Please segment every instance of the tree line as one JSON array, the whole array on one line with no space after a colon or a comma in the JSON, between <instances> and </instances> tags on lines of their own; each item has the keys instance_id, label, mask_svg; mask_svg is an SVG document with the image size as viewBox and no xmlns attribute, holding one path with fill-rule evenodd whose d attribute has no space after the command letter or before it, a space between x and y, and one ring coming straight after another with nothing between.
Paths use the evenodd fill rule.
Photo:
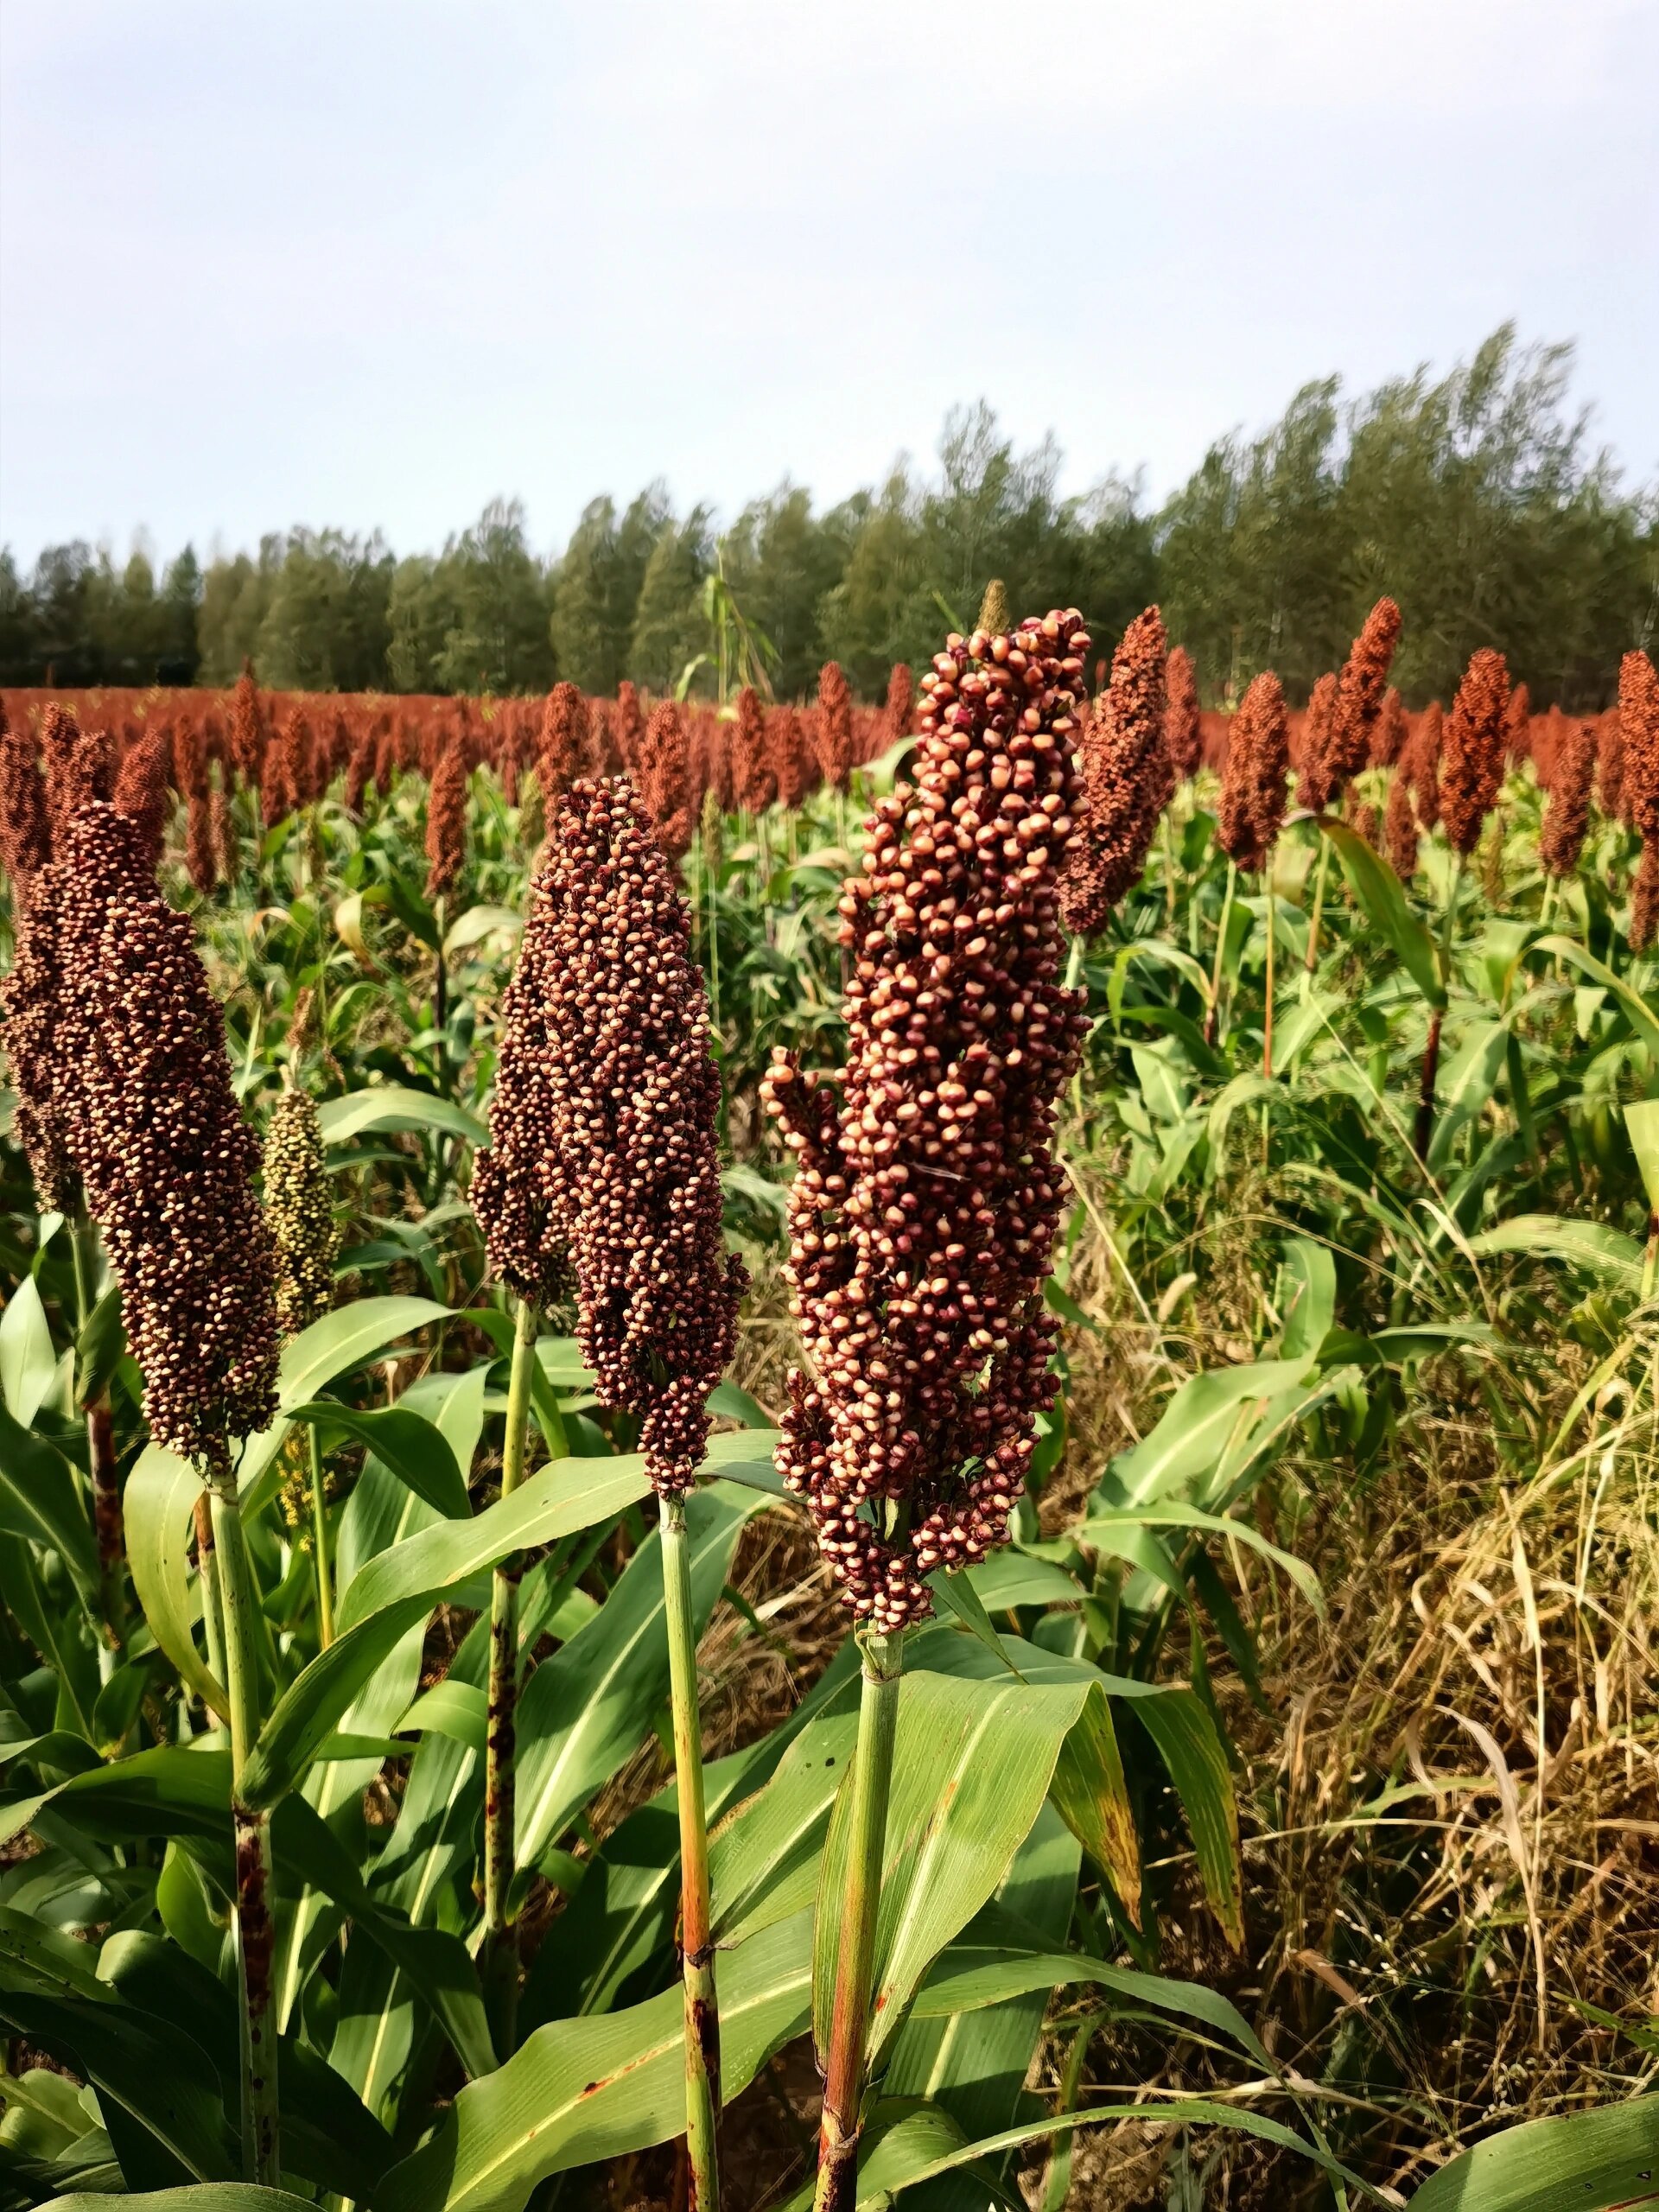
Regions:
<instances>
[{"instance_id":1,"label":"tree line","mask_svg":"<svg viewBox=\"0 0 1659 2212\"><path fill-rule=\"evenodd\" d=\"M839 660L862 696L879 696L893 661L925 665L944 629L970 627L986 582L1002 577L1015 607L1077 605L1103 646L1154 599L1196 659L1206 701L1228 702L1268 665L1298 698L1341 658L1372 601L1387 591L1407 617L1395 673L1410 704L1449 696L1471 652L1496 645L1537 701L1588 709L1606 703L1621 653L1659 627L1659 500L1652 486L1630 492L1569 400L1571 346L1522 346L1508 324L1446 376L1421 369L1349 399L1334 377L1306 385L1266 432L1223 436L1161 509L1148 508L1137 482L1112 475L1082 495L1060 496L1061 451L1052 436L1021 452L983 402L950 413L931 473L901 460L884 481L826 509L788 480L722 525L707 505L677 514L662 485L588 505L561 554L544 560L529 544L521 503L499 500L436 553L397 556L381 537L297 527L203 566L188 545L161 571L142 549L122 565L82 541L46 548L27 576L0 550L0 681L9 684L230 683L248 661L262 683L280 689L528 694L563 678L606 694L625 676L655 692L714 689L716 607L737 608L779 698L804 696L825 658Z\"/></svg>"}]
</instances>

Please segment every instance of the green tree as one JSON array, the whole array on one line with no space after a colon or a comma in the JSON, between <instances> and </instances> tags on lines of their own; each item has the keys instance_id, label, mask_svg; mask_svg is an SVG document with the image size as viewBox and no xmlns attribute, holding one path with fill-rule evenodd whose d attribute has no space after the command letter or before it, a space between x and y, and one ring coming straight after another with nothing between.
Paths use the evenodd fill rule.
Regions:
<instances>
[{"instance_id":1,"label":"green tree","mask_svg":"<svg viewBox=\"0 0 1659 2212\"><path fill-rule=\"evenodd\" d=\"M626 671L636 683L662 696L673 690L690 661L709 649L709 627L703 607L703 585L711 564L710 510L699 505L681 522L664 524L645 567L634 616Z\"/></svg>"},{"instance_id":2,"label":"green tree","mask_svg":"<svg viewBox=\"0 0 1659 2212\"><path fill-rule=\"evenodd\" d=\"M553 586L550 630L558 674L591 693L613 693L626 671L635 615L651 552L672 517L663 486L657 482L640 493L620 518L609 496L595 499L584 510L557 569Z\"/></svg>"}]
</instances>

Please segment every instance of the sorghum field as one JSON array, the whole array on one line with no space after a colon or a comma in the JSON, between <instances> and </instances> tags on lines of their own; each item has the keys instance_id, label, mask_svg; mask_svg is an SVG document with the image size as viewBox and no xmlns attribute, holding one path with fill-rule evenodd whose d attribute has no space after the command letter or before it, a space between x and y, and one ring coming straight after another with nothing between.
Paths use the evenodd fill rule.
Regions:
<instances>
[{"instance_id":1,"label":"sorghum field","mask_svg":"<svg viewBox=\"0 0 1659 2212\"><path fill-rule=\"evenodd\" d=\"M1605 713L1534 715L1497 651L1477 652L1452 699L1408 711L1389 681L1401 616L1387 599L1303 708L1260 673L1229 715L1201 711L1193 663L1149 608L1111 650L1069 611L1014 618L993 585L976 631L863 704L832 663L804 703L766 701L721 661L718 698L422 698L205 691L6 694L0 809L7 906L0 1328L0 2208L518 2212L518 2207L1131 2208L1610 2208L1659 2202L1659 686L1642 652L1605 671Z\"/></svg>"}]
</instances>

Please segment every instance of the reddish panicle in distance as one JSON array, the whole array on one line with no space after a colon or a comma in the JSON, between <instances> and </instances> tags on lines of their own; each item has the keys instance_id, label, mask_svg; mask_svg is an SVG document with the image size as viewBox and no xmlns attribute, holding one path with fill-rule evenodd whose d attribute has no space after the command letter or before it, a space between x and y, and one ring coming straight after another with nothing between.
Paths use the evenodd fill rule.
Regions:
<instances>
[{"instance_id":1,"label":"reddish panicle in distance","mask_svg":"<svg viewBox=\"0 0 1659 2212\"><path fill-rule=\"evenodd\" d=\"M1372 607L1338 676L1323 751L1324 795L1319 810L1330 805L1369 763L1373 732L1382 708L1402 627L1401 610L1393 600L1383 596Z\"/></svg>"},{"instance_id":2,"label":"reddish panicle in distance","mask_svg":"<svg viewBox=\"0 0 1659 2212\"><path fill-rule=\"evenodd\" d=\"M683 709L672 699L654 705L644 730L634 741L636 768L634 781L642 804L664 853L674 861L681 859L690 847L693 826L690 756Z\"/></svg>"},{"instance_id":3,"label":"reddish panicle in distance","mask_svg":"<svg viewBox=\"0 0 1659 2212\"><path fill-rule=\"evenodd\" d=\"M1075 935L1091 939L1104 928L1109 916L1141 876L1160 813L1173 782L1164 738L1166 639L1159 609L1149 607L1129 624L1114 655L1109 689L1097 698L1077 747L1084 783L1083 817L1077 834L1070 842L1060 900L1065 925ZM1078 711L1074 701L1055 723L1067 742L1074 742Z\"/></svg>"},{"instance_id":4,"label":"reddish panicle in distance","mask_svg":"<svg viewBox=\"0 0 1659 2212\"><path fill-rule=\"evenodd\" d=\"M1558 880L1571 874L1578 866L1589 822L1592 787L1596 761L1596 734L1593 722L1573 720L1554 740L1552 773L1540 835L1541 860L1547 873Z\"/></svg>"},{"instance_id":5,"label":"reddish panicle in distance","mask_svg":"<svg viewBox=\"0 0 1659 2212\"><path fill-rule=\"evenodd\" d=\"M1270 671L1254 677L1230 726L1216 836L1222 849L1240 868L1251 872L1265 868L1282 827L1287 804L1289 762L1288 718L1280 679Z\"/></svg>"},{"instance_id":6,"label":"reddish panicle in distance","mask_svg":"<svg viewBox=\"0 0 1659 2212\"><path fill-rule=\"evenodd\" d=\"M1505 715L1509 702L1509 677L1503 655L1484 647L1472 655L1443 728L1440 785L1440 815L1453 849L1466 856L1477 849L1485 819L1502 785L1505 757Z\"/></svg>"},{"instance_id":7,"label":"reddish panicle in distance","mask_svg":"<svg viewBox=\"0 0 1659 2212\"><path fill-rule=\"evenodd\" d=\"M1166 747L1177 781L1188 781L1197 772L1201 758L1201 713L1193 661L1186 649L1178 645L1170 651L1166 662Z\"/></svg>"}]
</instances>

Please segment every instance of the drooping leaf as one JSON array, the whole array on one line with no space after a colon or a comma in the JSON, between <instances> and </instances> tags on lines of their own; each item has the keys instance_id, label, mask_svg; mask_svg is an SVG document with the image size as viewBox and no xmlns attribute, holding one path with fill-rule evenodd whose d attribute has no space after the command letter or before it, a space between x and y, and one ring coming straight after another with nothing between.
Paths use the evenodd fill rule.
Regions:
<instances>
[{"instance_id":1,"label":"drooping leaf","mask_svg":"<svg viewBox=\"0 0 1659 2212\"><path fill-rule=\"evenodd\" d=\"M57 1370L57 1358L40 1292L32 1274L24 1276L11 1291L0 1319L0 1395L13 1421L24 1428L31 1422L51 1387Z\"/></svg>"},{"instance_id":2,"label":"drooping leaf","mask_svg":"<svg viewBox=\"0 0 1659 2212\"><path fill-rule=\"evenodd\" d=\"M1615 1281L1640 1283L1643 1249L1637 1240L1605 1224L1551 1215L1522 1215L1502 1223L1469 1239L1470 1249L1482 1257L1492 1253L1525 1253L1562 1261Z\"/></svg>"},{"instance_id":3,"label":"drooping leaf","mask_svg":"<svg viewBox=\"0 0 1659 2212\"><path fill-rule=\"evenodd\" d=\"M1410 909L1402 885L1388 863L1355 830L1333 817L1321 816L1317 826L1334 847L1351 891L1364 909L1372 925L1400 962L1432 1008L1443 1011L1448 1001L1433 935Z\"/></svg>"},{"instance_id":4,"label":"drooping leaf","mask_svg":"<svg viewBox=\"0 0 1659 2212\"><path fill-rule=\"evenodd\" d=\"M326 1399L289 1408L289 1419L321 1427L331 1424L369 1446L379 1460L435 1510L450 1520L466 1517L471 1511L467 1489L453 1451L440 1428L403 1405L358 1412Z\"/></svg>"},{"instance_id":5,"label":"drooping leaf","mask_svg":"<svg viewBox=\"0 0 1659 2212\"><path fill-rule=\"evenodd\" d=\"M96 1590L98 1573L96 1553L89 1524L68 1464L50 1443L20 1424L7 1407L0 1407L0 1529L32 1540L62 1556L79 1592L90 1600Z\"/></svg>"},{"instance_id":6,"label":"drooping leaf","mask_svg":"<svg viewBox=\"0 0 1659 2212\"><path fill-rule=\"evenodd\" d=\"M484 1122L448 1099L403 1086L376 1084L323 1103L318 1109L323 1142L330 1147L342 1146L365 1134L385 1132L429 1132L457 1137L476 1147L485 1144L488 1134Z\"/></svg>"},{"instance_id":7,"label":"drooping leaf","mask_svg":"<svg viewBox=\"0 0 1659 2212\"><path fill-rule=\"evenodd\" d=\"M1573 964L1616 1000L1633 1031L1656 1058L1659 1058L1659 1019L1648 1001L1631 986L1573 939L1557 935L1537 939L1532 949L1535 953L1548 954Z\"/></svg>"}]
</instances>

